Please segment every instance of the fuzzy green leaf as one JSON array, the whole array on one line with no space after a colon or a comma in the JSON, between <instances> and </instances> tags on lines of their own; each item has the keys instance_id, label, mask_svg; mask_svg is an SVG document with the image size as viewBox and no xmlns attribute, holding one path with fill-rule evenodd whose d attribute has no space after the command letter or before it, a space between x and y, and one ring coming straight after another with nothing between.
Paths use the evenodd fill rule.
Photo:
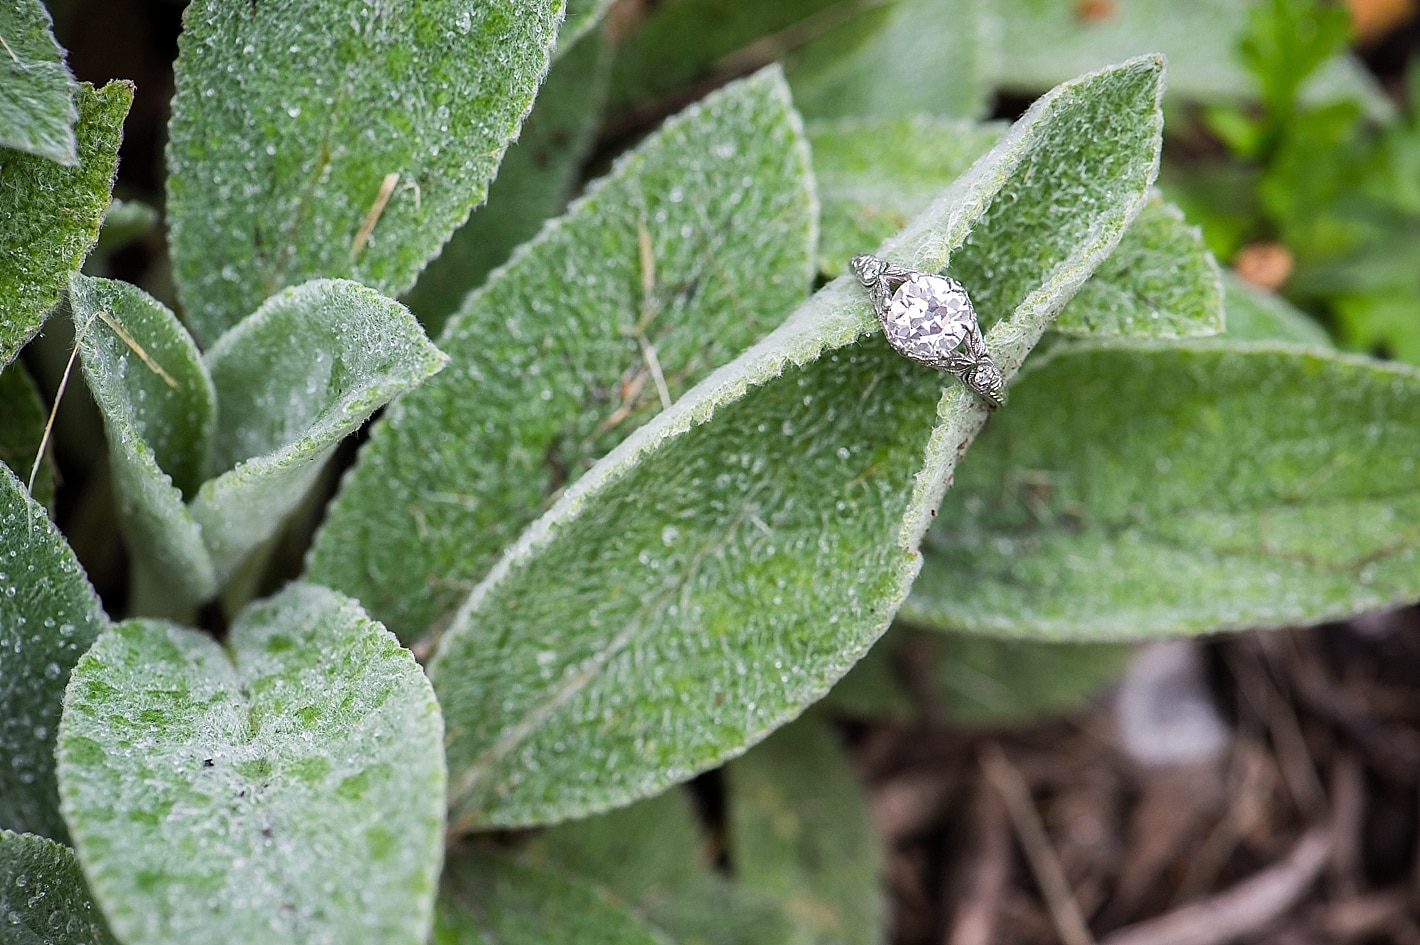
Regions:
<instances>
[{"instance_id":1,"label":"fuzzy green leaf","mask_svg":"<svg viewBox=\"0 0 1420 945\"><path fill-rule=\"evenodd\" d=\"M481 284L494 267L504 262L515 247L535 235L545 220L561 212L571 194L582 161L593 142L606 90L611 48L597 35L590 35L556 60L539 93L535 108L524 123L519 140L507 150L485 205L477 209L424 271L405 300L431 334L437 334L471 289Z\"/></svg>"},{"instance_id":2,"label":"fuzzy green leaf","mask_svg":"<svg viewBox=\"0 0 1420 945\"><path fill-rule=\"evenodd\" d=\"M543 945L671 945L665 934L636 917L610 895L582 879L523 863L508 857L472 851L457 857L447 865L441 888L433 945L500 945L504 943L539 943Z\"/></svg>"},{"instance_id":3,"label":"fuzzy green leaf","mask_svg":"<svg viewBox=\"0 0 1420 945\"><path fill-rule=\"evenodd\" d=\"M222 473L203 485L192 505L192 516L200 525L220 583L230 578L244 559L275 533L282 519L298 504L339 442L379 408L441 369L446 360L405 307L364 286L341 280L315 280L272 297L208 351L205 359L221 406L212 469Z\"/></svg>"},{"instance_id":4,"label":"fuzzy green leaf","mask_svg":"<svg viewBox=\"0 0 1420 945\"><path fill-rule=\"evenodd\" d=\"M1215 335L1224 329L1223 289L1218 268L1198 229L1187 225L1180 211L1156 195L1143 209L1109 259L1103 263L1056 320L1055 329L1068 334L1125 335L1136 337L1178 337Z\"/></svg>"},{"instance_id":5,"label":"fuzzy green leaf","mask_svg":"<svg viewBox=\"0 0 1420 945\"><path fill-rule=\"evenodd\" d=\"M64 691L73 666L107 625L107 619L75 556L42 507L27 496L23 483L6 468L0 468L0 530L6 555L0 565L0 695L0 797L0 826L65 840L68 836L58 806L53 751Z\"/></svg>"},{"instance_id":6,"label":"fuzzy green leaf","mask_svg":"<svg viewBox=\"0 0 1420 945\"><path fill-rule=\"evenodd\" d=\"M646 796L743 751L823 694L883 632L919 569L916 548L961 454L985 422L988 408L958 385L894 354L882 339L863 287L844 277L826 286L773 333L634 433L567 490L470 594L441 643L430 672L452 724L449 759L459 826L529 823L568 817ZM1144 202L1158 163L1163 63L1147 56L1068 83L1046 96L920 218L879 250L887 258L920 270L950 269L976 293L978 311L997 318L986 341L1009 380L1061 307L1115 245Z\"/></svg>"},{"instance_id":7,"label":"fuzzy green leaf","mask_svg":"<svg viewBox=\"0 0 1420 945\"><path fill-rule=\"evenodd\" d=\"M316 585L295 585L245 612L232 626L225 648L199 632L152 620L127 621L105 634L77 666L66 699L57 752L63 809L89 882L114 929L128 945L165 942L374 943L421 945L428 935L441 856L445 782L440 711L425 677L409 652L353 602Z\"/></svg>"},{"instance_id":8,"label":"fuzzy green leaf","mask_svg":"<svg viewBox=\"0 0 1420 945\"><path fill-rule=\"evenodd\" d=\"M27 481L39 449L48 415L24 365L17 364L0 373L0 462ZM54 496L54 466L47 454L42 460L33 485L33 497L43 506L50 507Z\"/></svg>"},{"instance_id":9,"label":"fuzzy green leaf","mask_svg":"<svg viewBox=\"0 0 1420 945\"><path fill-rule=\"evenodd\" d=\"M136 287L124 282L75 276L69 294L84 376L104 419L120 523L133 561L139 610L180 616L216 592L215 573L198 525L184 502L184 492L191 494L201 481L211 447L215 418L213 385L190 336L171 311ZM146 589L160 589L156 597L148 597Z\"/></svg>"},{"instance_id":10,"label":"fuzzy green leaf","mask_svg":"<svg viewBox=\"0 0 1420 945\"><path fill-rule=\"evenodd\" d=\"M790 52L785 65L797 104L806 116L813 119L855 116L880 118L931 115L961 118L979 117L988 110L996 65L992 34L995 28L987 0L897 0L889 5L859 4L860 12Z\"/></svg>"},{"instance_id":11,"label":"fuzzy green leaf","mask_svg":"<svg viewBox=\"0 0 1420 945\"><path fill-rule=\"evenodd\" d=\"M7 945L50 945L57 942L90 945L118 945L88 891L79 865L72 851L60 844L37 836L0 830L0 936Z\"/></svg>"},{"instance_id":12,"label":"fuzzy green leaf","mask_svg":"<svg viewBox=\"0 0 1420 945\"><path fill-rule=\"evenodd\" d=\"M587 877L608 889L678 941L715 945L788 945L797 941L795 928L774 899L727 879L711 869L704 855L711 842L693 809L686 790L676 789L603 815L559 825L538 835L526 850L533 862L547 861L560 869Z\"/></svg>"},{"instance_id":13,"label":"fuzzy green leaf","mask_svg":"<svg viewBox=\"0 0 1420 945\"><path fill-rule=\"evenodd\" d=\"M133 97L132 83L112 82L96 93L87 83L80 86L76 95L80 116L77 128L79 165L66 168L46 158L20 154L0 155L0 370L39 329L96 239L113 183L123 122Z\"/></svg>"},{"instance_id":14,"label":"fuzzy green leaf","mask_svg":"<svg viewBox=\"0 0 1420 945\"><path fill-rule=\"evenodd\" d=\"M1420 492L1416 489L1420 436L1420 372L1399 366L1284 345L1188 343L1166 348L1142 343L1062 349L1028 375L967 462L924 547L927 562L902 615L911 620L977 632L1059 639L1120 639L1323 621L1414 600L1420 593L1416 550L1420 543Z\"/></svg>"},{"instance_id":15,"label":"fuzzy green leaf","mask_svg":"<svg viewBox=\"0 0 1420 945\"><path fill-rule=\"evenodd\" d=\"M649 139L467 300L440 338L453 363L448 372L395 405L374 431L317 536L310 567L312 578L356 596L393 630L412 641L442 624L506 546L562 488L662 406L658 383L674 398L774 325L804 294L811 275L813 202L807 154L781 78L769 71L712 97Z\"/></svg>"},{"instance_id":16,"label":"fuzzy green leaf","mask_svg":"<svg viewBox=\"0 0 1420 945\"><path fill-rule=\"evenodd\" d=\"M71 166L79 160L74 126L79 116L74 101L75 83L64 61L64 52L54 39L50 15L41 0L13 0L0 6L0 40L4 45L4 55L0 55L0 148L13 149Z\"/></svg>"},{"instance_id":17,"label":"fuzzy green leaf","mask_svg":"<svg viewBox=\"0 0 1420 945\"><path fill-rule=\"evenodd\" d=\"M263 0L258 4L200 0L187 6L176 69L168 150L168 214L175 279L193 332L209 344L279 289L318 277L349 277L392 295L409 288L426 262L483 198L504 150L516 133L545 71L563 5L561 0L436 0L371 6L361 0L333 0L314 12L301 0ZM400 177L381 213L375 213L383 184L390 173Z\"/></svg>"},{"instance_id":18,"label":"fuzzy green leaf","mask_svg":"<svg viewBox=\"0 0 1420 945\"><path fill-rule=\"evenodd\" d=\"M805 942L874 945L883 939L886 906L882 894L883 853L870 816L863 788L831 729L815 715L788 726L727 767L729 850L736 877L748 887L769 893L787 904L791 916L808 932Z\"/></svg>"},{"instance_id":19,"label":"fuzzy green leaf","mask_svg":"<svg viewBox=\"0 0 1420 945\"><path fill-rule=\"evenodd\" d=\"M913 118L854 118L810 125L809 133L821 203L820 271L833 277L845 273L851 256L868 251L905 226L911 218L929 207L933 199L997 141L1005 127L999 124L918 116Z\"/></svg>"}]
</instances>

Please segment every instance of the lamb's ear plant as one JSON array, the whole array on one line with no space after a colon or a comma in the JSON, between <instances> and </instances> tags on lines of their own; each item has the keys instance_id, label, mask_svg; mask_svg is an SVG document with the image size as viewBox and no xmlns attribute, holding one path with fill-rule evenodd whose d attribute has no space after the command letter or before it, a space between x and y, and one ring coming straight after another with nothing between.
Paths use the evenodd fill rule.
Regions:
<instances>
[{"instance_id":1,"label":"lamb's ear plant","mask_svg":"<svg viewBox=\"0 0 1420 945\"><path fill-rule=\"evenodd\" d=\"M34 92L30 139L0 135L3 361L10 362L61 298L86 390L98 406L132 586L105 610L28 477L44 425L24 363L8 363L0 387L0 523L0 922L125 943L578 941L871 941L880 908L862 796L820 716L786 727L833 687L902 613L924 629L1091 641L1327 618L1416 597L1418 375L1309 344L1254 341L1296 328L1290 313L1225 287L1199 237L1154 190L1162 132L1163 57L1148 54L1065 81L1009 127L934 116L828 114L806 127L776 65L725 85L653 130L561 212L595 134L610 52L596 26L608 3L529 0L395 4L195 1L186 8L169 140L167 220L177 299L78 272L108 201L129 85ZM856 251L954 275L970 287L1009 396L996 416L962 387L893 353L844 259ZM701 861L702 829L678 783L723 762L735 883ZM387 405L326 508L319 487L339 443ZM322 517L298 580L283 570L299 516ZM543 95L498 184L488 186L541 86ZM467 834L548 825L520 846ZM43 8L28 0L13 7L47 38ZM1082 650L1093 680L1114 650ZM800 60L798 82L841 82ZM35 881L52 893L41 908L24 897ZM610 87L625 104L629 57Z\"/></svg>"}]
</instances>

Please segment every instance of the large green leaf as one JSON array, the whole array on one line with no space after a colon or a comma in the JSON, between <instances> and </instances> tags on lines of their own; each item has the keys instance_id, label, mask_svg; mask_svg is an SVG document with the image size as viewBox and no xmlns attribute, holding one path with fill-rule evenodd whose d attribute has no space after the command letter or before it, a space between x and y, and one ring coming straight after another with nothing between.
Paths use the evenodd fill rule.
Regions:
<instances>
[{"instance_id":1,"label":"large green leaf","mask_svg":"<svg viewBox=\"0 0 1420 945\"><path fill-rule=\"evenodd\" d=\"M309 568L314 579L349 592L408 641L443 623L507 545L569 481L662 407L662 395L675 397L773 326L804 294L812 273L813 204L807 152L781 78L768 71L705 101L643 144L470 297L440 338L453 363L445 374L395 405L375 430L317 537Z\"/></svg>"},{"instance_id":2,"label":"large green leaf","mask_svg":"<svg viewBox=\"0 0 1420 945\"><path fill-rule=\"evenodd\" d=\"M1416 466L1420 451L1420 374L1414 369L1285 345L1193 343L1167 347L1142 344L1066 347L1023 378L1010 404L974 449L924 546L927 564L902 615L912 620L973 631L1042 638L1117 639L1323 621L1420 598L1420 500Z\"/></svg>"},{"instance_id":3,"label":"large green leaf","mask_svg":"<svg viewBox=\"0 0 1420 945\"><path fill-rule=\"evenodd\" d=\"M0 939L9 945L50 945L54 943L94 945L118 945L88 892L79 865L71 850L55 842L33 835L0 830Z\"/></svg>"},{"instance_id":4,"label":"large green leaf","mask_svg":"<svg viewBox=\"0 0 1420 945\"><path fill-rule=\"evenodd\" d=\"M120 522L133 563L136 611L182 616L216 591L216 576L198 525L183 500L199 486L208 461L215 421L215 403L212 383L190 336L170 310L136 287L124 282L75 276L69 294L84 376L103 417Z\"/></svg>"},{"instance_id":5,"label":"large green leaf","mask_svg":"<svg viewBox=\"0 0 1420 945\"><path fill-rule=\"evenodd\" d=\"M918 544L960 456L987 418L987 407L958 385L893 353L880 336L863 287L845 277L826 286L773 333L642 427L570 487L469 595L437 652L430 671L450 722L449 759L459 826L556 820L645 796L743 751L823 694L884 630L918 571ZM1143 203L1157 167L1163 63L1147 56L1069 83L1047 95L919 219L879 250L886 258L923 271L950 268L971 289L988 324L987 342L1008 380L1066 301L1113 248Z\"/></svg>"},{"instance_id":6,"label":"large green leaf","mask_svg":"<svg viewBox=\"0 0 1420 945\"><path fill-rule=\"evenodd\" d=\"M884 858L860 782L832 731L819 717L810 715L781 730L727 768L730 859L739 882L783 901L790 914L806 932L804 942L877 945L885 930L885 904L882 893Z\"/></svg>"},{"instance_id":7,"label":"large green leaf","mask_svg":"<svg viewBox=\"0 0 1420 945\"><path fill-rule=\"evenodd\" d=\"M481 199L545 72L563 4L560 0L434 0L422 3L401 0L372 7L363 0L332 0L314 11L302 0L263 0L258 4L200 0L187 6L177 63L168 150L168 214L174 273L189 323L199 337L210 343L280 288L318 277L348 277L394 295L408 288L424 265ZM381 208L382 186L392 173L399 181Z\"/></svg>"},{"instance_id":8,"label":"large green leaf","mask_svg":"<svg viewBox=\"0 0 1420 945\"><path fill-rule=\"evenodd\" d=\"M670 938L631 913L611 895L584 880L501 856L474 850L457 855L445 869L432 945L502 945L506 943L538 943L542 945L670 945Z\"/></svg>"},{"instance_id":9,"label":"large green leaf","mask_svg":"<svg viewBox=\"0 0 1420 945\"><path fill-rule=\"evenodd\" d=\"M221 474L203 484L191 506L210 552L219 582L225 582L250 554L275 533L280 523L306 493L337 444L379 408L441 369L446 359L426 338L416 320L402 305L358 284L342 280L316 280L274 295L205 354L220 406L212 469Z\"/></svg>"},{"instance_id":10,"label":"large green leaf","mask_svg":"<svg viewBox=\"0 0 1420 945\"><path fill-rule=\"evenodd\" d=\"M235 621L224 648L202 633L155 620L128 621L101 637L75 669L60 728L58 755L63 809L92 890L119 936L129 945L156 943L424 943L429 931L442 846L445 781L440 711L426 678L409 652L351 601L316 585L294 585Z\"/></svg>"},{"instance_id":11,"label":"large green leaf","mask_svg":"<svg viewBox=\"0 0 1420 945\"><path fill-rule=\"evenodd\" d=\"M481 284L494 267L504 262L515 247L535 235L544 221L564 210L599 123L611 51L599 35L588 35L556 61L539 92L535 108L524 122L519 140L506 152L484 206L477 209L423 272L405 300L431 334L437 334L471 289Z\"/></svg>"},{"instance_id":12,"label":"large green leaf","mask_svg":"<svg viewBox=\"0 0 1420 945\"><path fill-rule=\"evenodd\" d=\"M134 93L132 83L112 82L96 93L87 83L80 86L76 95L80 116L77 128L79 164L68 168L43 157L20 154L0 154L0 370L38 330L96 239L113 183L122 126Z\"/></svg>"},{"instance_id":13,"label":"large green leaf","mask_svg":"<svg viewBox=\"0 0 1420 945\"><path fill-rule=\"evenodd\" d=\"M74 81L64 61L64 52L54 39L50 15L41 0L13 0L0 6L0 39L4 44L5 55L0 55L0 149L12 149L46 158L68 166L76 165L79 159L74 126L79 117L74 101Z\"/></svg>"},{"instance_id":14,"label":"large green leaf","mask_svg":"<svg viewBox=\"0 0 1420 945\"><path fill-rule=\"evenodd\" d=\"M706 945L786 945L797 941L798 930L788 919L778 902L761 892L733 882L710 867L706 854L712 842L693 810L691 799L686 790L674 789L663 794L602 815L562 824L539 834L525 851L532 862L547 862L564 871L579 874L608 889L678 941Z\"/></svg>"},{"instance_id":15,"label":"large green leaf","mask_svg":"<svg viewBox=\"0 0 1420 945\"><path fill-rule=\"evenodd\" d=\"M107 619L75 556L42 507L27 496L23 483L6 468L0 468L0 533L3 537L4 558L0 560L0 758L0 826L62 839L68 838L59 810L54 770L54 747L63 695L72 668L107 624Z\"/></svg>"},{"instance_id":16,"label":"large green leaf","mask_svg":"<svg viewBox=\"0 0 1420 945\"><path fill-rule=\"evenodd\" d=\"M790 52L786 66L797 104L808 118L943 116L961 118L979 117L988 110L996 66L994 24L988 0L895 0L890 4L857 4L860 12Z\"/></svg>"},{"instance_id":17,"label":"large green leaf","mask_svg":"<svg viewBox=\"0 0 1420 945\"><path fill-rule=\"evenodd\" d=\"M26 480L38 455L47 419L46 412L30 377L22 365L17 364L0 373L0 462ZM53 465L47 454L42 460L33 484L33 497L42 505L49 507L54 497L54 476Z\"/></svg>"},{"instance_id":18,"label":"large green leaf","mask_svg":"<svg viewBox=\"0 0 1420 945\"><path fill-rule=\"evenodd\" d=\"M1236 341L1285 341L1328 348L1334 347L1325 330L1315 321L1278 295L1248 284L1229 269L1223 275L1226 315L1226 333L1229 338Z\"/></svg>"}]
</instances>

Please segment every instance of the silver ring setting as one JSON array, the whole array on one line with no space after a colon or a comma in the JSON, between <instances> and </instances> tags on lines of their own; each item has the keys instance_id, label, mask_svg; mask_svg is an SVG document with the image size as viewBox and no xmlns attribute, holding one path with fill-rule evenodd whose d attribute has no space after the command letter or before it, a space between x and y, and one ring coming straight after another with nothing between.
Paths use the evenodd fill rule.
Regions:
<instances>
[{"instance_id":1,"label":"silver ring setting","mask_svg":"<svg viewBox=\"0 0 1420 945\"><path fill-rule=\"evenodd\" d=\"M961 283L948 277L899 267L877 257L865 254L853 257L849 267L868 291L890 346L905 357L955 376L971 391L992 407L1001 407L1004 378L987 351L972 302Z\"/></svg>"}]
</instances>

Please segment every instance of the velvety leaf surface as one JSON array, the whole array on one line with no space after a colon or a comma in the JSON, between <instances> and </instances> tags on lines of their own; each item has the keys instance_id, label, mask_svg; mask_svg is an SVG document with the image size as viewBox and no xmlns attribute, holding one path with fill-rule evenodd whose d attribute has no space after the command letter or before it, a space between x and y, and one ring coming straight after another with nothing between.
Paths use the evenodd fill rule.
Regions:
<instances>
[{"instance_id":1,"label":"velvety leaf surface","mask_svg":"<svg viewBox=\"0 0 1420 945\"><path fill-rule=\"evenodd\" d=\"M438 334L469 291L482 283L493 268L506 260L514 247L534 236L545 220L563 211L596 131L605 94L612 51L599 35L589 35L557 59L540 89L534 109L524 123L518 141L509 148L490 187L487 200L451 238L438 257L427 266L405 300L432 336Z\"/></svg>"},{"instance_id":2,"label":"velvety leaf surface","mask_svg":"<svg viewBox=\"0 0 1420 945\"><path fill-rule=\"evenodd\" d=\"M48 412L44 407L29 375L22 365L17 364L0 373L0 461L23 480L27 481L39 449ZM43 459L33 484L33 497L46 509L52 504L54 493L54 468L47 454Z\"/></svg>"},{"instance_id":3,"label":"velvety leaf surface","mask_svg":"<svg viewBox=\"0 0 1420 945\"><path fill-rule=\"evenodd\" d=\"M426 678L408 651L350 600L314 585L295 585L248 610L232 625L225 648L199 632L152 620L127 621L103 636L77 666L67 695L58 751L63 809L93 892L119 936L129 945L153 943L423 943L428 935L441 856L445 783L440 712Z\"/></svg>"},{"instance_id":4,"label":"velvety leaf surface","mask_svg":"<svg viewBox=\"0 0 1420 945\"><path fill-rule=\"evenodd\" d=\"M168 215L175 279L193 332L209 344L277 290L318 277L349 277L392 295L411 287L418 273L484 194L545 73L563 3L559 0L404 0L372 6L362 0L334 0L313 13L302 0L263 0L258 4L202 0L188 5L179 46L168 148ZM390 173L400 178L380 210L381 187Z\"/></svg>"},{"instance_id":5,"label":"velvety leaf surface","mask_svg":"<svg viewBox=\"0 0 1420 945\"><path fill-rule=\"evenodd\" d=\"M72 851L60 844L38 836L0 830L0 939L8 945L52 945L56 943L94 945L118 945L89 894L78 863Z\"/></svg>"},{"instance_id":6,"label":"velvety leaf surface","mask_svg":"<svg viewBox=\"0 0 1420 945\"><path fill-rule=\"evenodd\" d=\"M570 817L648 795L743 751L823 694L884 630L919 569L916 548L960 456L987 418L987 408L963 388L892 353L880 337L863 288L844 277L826 286L774 332L633 434L569 488L470 594L436 653L430 672L451 723L449 759L459 826L528 823ZM1008 380L1066 300L1109 253L1144 202L1157 165L1163 62L1147 56L1079 79L1049 93L923 215L881 248L881 254L914 269L950 271L976 290L979 311L999 318L986 340Z\"/></svg>"},{"instance_id":7,"label":"velvety leaf surface","mask_svg":"<svg viewBox=\"0 0 1420 945\"><path fill-rule=\"evenodd\" d=\"M18 154L0 156L0 287L0 370L38 330L96 239L115 175L122 125L133 97L132 83L112 82L99 91L84 83L77 88L79 165L66 168L45 157Z\"/></svg>"},{"instance_id":8,"label":"velvety leaf surface","mask_svg":"<svg viewBox=\"0 0 1420 945\"><path fill-rule=\"evenodd\" d=\"M50 15L41 0L12 0L0 6L0 38L4 44L4 55L0 55L0 149L13 149L71 166L79 161L74 126L79 116L74 103L74 81L64 61L64 52L54 39Z\"/></svg>"},{"instance_id":9,"label":"velvety leaf surface","mask_svg":"<svg viewBox=\"0 0 1420 945\"><path fill-rule=\"evenodd\" d=\"M615 897L580 879L498 855L471 850L454 858L446 867L438 904L433 945L501 945L521 942L552 945L670 945L671 939L627 910Z\"/></svg>"},{"instance_id":10,"label":"velvety leaf surface","mask_svg":"<svg viewBox=\"0 0 1420 945\"><path fill-rule=\"evenodd\" d=\"M855 118L811 124L809 134L821 204L820 271L833 277L845 273L851 256L872 250L932 203L933 199L997 141L1005 127L999 124L918 116L910 118Z\"/></svg>"},{"instance_id":11,"label":"velvety leaf surface","mask_svg":"<svg viewBox=\"0 0 1420 945\"><path fill-rule=\"evenodd\" d=\"M1155 195L1141 212L1115 250L1065 308L1054 325L1057 330L1071 334L1126 335L1136 337L1181 337L1218 334L1224 327L1223 290L1217 265L1197 228L1186 224L1180 211Z\"/></svg>"},{"instance_id":12,"label":"velvety leaf surface","mask_svg":"<svg viewBox=\"0 0 1420 945\"><path fill-rule=\"evenodd\" d=\"M645 9L618 44L609 102L613 111L646 104L686 88L693 81L710 75L750 44L790 33L800 37L807 22L810 32L826 30L842 18L832 11L843 6L842 0L783 0L773 3L745 3L740 0L673 0Z\"/></svg>"},{"instance_id":13,"label":"velvety leaf surface","mask_svg":"<svg viewBox=\"0 0 1420 945\"><path fill-rule=\"evenodd\" d=\"M924 719L924 707L913 698L913 689L930 701L930 711L956 725L973 726L1020 725L1046 716L1075 711L1121 676L1134 649L1130 644L1006 639L975 634L916 629L901 625L893 629L832 690L823 703L834 713L913 724Z\"/></svg>"},{"instance_id":14,"label":"velvety leaf surface","mask_svg":"<svg viewBox=\"0 0 1420 945\"><path fill-rule=\"evenodd\" d=\"M71 669L108 623L106 617L75 556L42 507L27 496L23 483L6 468L0 468L0 657L0 758L0 826L64 840L68 834L59 812L53 753L64 691Z\"/></svg>"},{"instance_id":15,"label":"velvety leaf surface","mask_svg":"<svg viewBox=\"0 0 1420 945\"><path fill-rule=\"evenodd\" d=\"M995 69L994 26L987 0L897 0L890 4L860 4L856 15L790 52L785 65L797 104L805 116L812 119L854 116L881 118L932 115L962 118L980 117L988 111Z\"/></svg>"},{"instance_id":16,"label":"velvety leaf surface","mask_svg":"<svg viewBox=\"0 0 1420 945\"><path fill-rule=\"evenodd\" d=\"M215 404L212 383L190 336L170 310L136 287L125 282L76 276L70 286L70 307L75 324L84 376L104 421L119 518L133 562L136 585L162 591L151 598L140 591L137 611L180 615L216 592L215 573L198 525L184 503L184 490L195 491L207 464L215 422Z\"/></svg>"},{"instance_id":17,"label":"velvety leaf surface","mask_svg":"<svg viewBox=\"0 0 1420 945\"><path fill-rule=\"evenodd\" d=\"M464 303L439 340L453 362L443 375L395 405L375 428L317 537L310 561L311 577L356 596L407 641L442 625L499 553L570 481L674 397L771 328L804 294L812 273L813 204L806 149L782 79L771 70L720 92L668 124L625 159Z\"/></svg>"},{"instance_id":18,"label":"velvety leaf surface","mask_svg":"<svg viewBox=\"0 0 1420 945\"><path fill-rule=\"evenodd\" d=\"M712 842L693 811L689 795L682 789L673 790L606 814L558 825L536 836L525 851L531 862L548 862L559 869L583 876L608 889L678 941L717 945L784 945L799 941L799 932L772 897L734 882L711 869L706 858Z\"/></svg>"},{"instance_id":19,"label":"velvety leaf surface","mask_svg":"<svg viewBox=\"0 0 1420 945\"><path fill-rule=\"evenodd\" d=\"M912 620L972 631L1044 638L1112 639L1317 622L1410 601L1420 595L1415 549L1420 543L1420 495L1416 488L1416 457L1420 455L1420 374L1409 368L1284 345L1192 343L1168 347L1143 345L1085 346L1061 350L1028 376L972 453L927 539L923 572L902 614Z\"/></svg>"},{"instance_id":20,"label":"velvety leaf surface","mask_svg":"<svg viewBox=\"0 0 1420 945\"><path fill-rule=\"evenodd\" d=\"M1326 332L1317 322L1280 296L1248 284L1229 269L1223 273L1226 314L1226 332L1229 339L1237 341L1281 341L1330 348L1335 347Z\"/></svg>"},{"instance_id":21,"label":"velvety leaf surface","mask_svg":"<svg viewBox=\"0 0 1420 945\"><path fill-rule=\"evenodd\" d=\"M807 931L806 942L877 944L886 932L883 855L863 789L834 733L819 716L810 715L786 727L727 767L729 856L738 881L783 901L789 914Z\"/></svg>"},{"instance_id":22,"label":"velvety leaf surface","mask_svg":"<svg viewBox=\"0 0 1420 945\"><path fill-rule=\"evenodd\" d=\"M221 581L225 581L254 549L275 533L283 517L300 501L336 445L379 408L441 369L445 360L404 306L356 283L340 280L316 280L278 293L207 352L205 360L221 406L212 469L221 474L203 484L191 508Z\"/></svg>"}]
</instances>

